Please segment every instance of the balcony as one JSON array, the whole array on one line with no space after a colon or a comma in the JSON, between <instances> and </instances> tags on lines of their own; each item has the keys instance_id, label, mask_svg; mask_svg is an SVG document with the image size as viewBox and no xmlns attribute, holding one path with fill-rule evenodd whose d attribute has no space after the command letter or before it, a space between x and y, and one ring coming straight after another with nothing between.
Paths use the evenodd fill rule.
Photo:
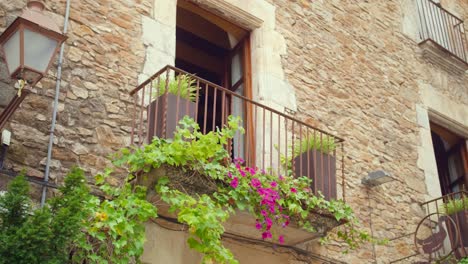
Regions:
<instances>
[{"instance_id":1,"label":"balcony","mask_svg":"<svg viewBox=\"0 0 468 264\"><path fill-rule=\"evenodd\" d=\"M464 191L452 193L424 203L422 205L426 213L426 217L421 221L415 233L415 241L418 252L433 260L451 255L458 259L468 256L468 192Z\"/></svg>"},{"instance_id":2,"label":"balcony","mask_svg":"<svg viewBox=\"0 0 468 264\"><path fill-rule=\"evenodd\" d=\"M460 19L436 3L431 0L416 0L420 24L420 36L422 40L419 44L423 49L428 57L436 57L435 62L444 66L452 68L456 67L463 72L468 69L467 44L463 20Z\"/></svg>"},{"instance_id":3,"label":"balcony","mask_svg":"<svg viewBox=\"0 0 468 264\"><path fill-rule=\"evenodd\" d=\"M245 134L237 133L227 148L232 158L242 157L248 167L255 167L281 175L307 176L312 179L311 189L315 195L320 193L327 199L344 199L343 140L324 131L320 130L269 107L261 104L232 91L171 66L166 66L129 93L134 99L134 108L131 141L132 145L141 146L147 143L155 136L162 138L171 138L180 119L187 115L195 120L203 133L208 133L224 126L229 115L241 116ZM343 223L335 220L333 216L324 212L316 213L317 233L313 234L289 227L287 241L291 244L295 244L322 236L331 229ZM255 219L241 211L226 224L226 230L238 235L249 236ZM163 171L155 170L149 174L154 176L172 173L170 168L159 168ZM190 80L191 86L196 88L187 93L187 80Z\"/></svg>"}]
</instances>

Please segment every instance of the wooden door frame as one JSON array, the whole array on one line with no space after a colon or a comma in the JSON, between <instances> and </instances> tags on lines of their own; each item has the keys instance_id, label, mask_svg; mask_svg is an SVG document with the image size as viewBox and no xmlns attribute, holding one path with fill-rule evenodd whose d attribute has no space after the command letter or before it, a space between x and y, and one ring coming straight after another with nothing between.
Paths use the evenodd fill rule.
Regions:
<instances>
[{"instance_id":1,"label":"wooden door frame","mask_svg":"<svg viewBox=\"0 0 468 264\"><path fill-rule=\"evenodd\" d=\"M226 76L225 78L226 86L229 90L234 91L239 86L243 84L244 86L244 96L252 100L252 69L250 31L243 39L242 38L231 51L226 63ZM252 105L244 101L244 111L243 124L245 131L244 149L247 153L244 153L247 165L251 166L255 166L256 149L255 148L254 122L252 112L253 110ZM240 50L241 49L242 76L235 84L231 84L232 80L231 71L232 71L231 64L233 56ZM230 108L228 112L232 112L231 102L228 103Z\"/></svg>"}]
</instances>

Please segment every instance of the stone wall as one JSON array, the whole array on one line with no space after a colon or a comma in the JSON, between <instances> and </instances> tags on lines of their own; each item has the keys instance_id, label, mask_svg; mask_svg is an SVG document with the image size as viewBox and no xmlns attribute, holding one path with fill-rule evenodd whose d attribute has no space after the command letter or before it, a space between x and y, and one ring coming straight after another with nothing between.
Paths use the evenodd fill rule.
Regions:
<instances>
[{"instance_id":1,"label":"stone wall","mask_svg":"<svg viewBox=\"0 0 468 264\"><path fill-rule=\"evenodd\" d=\"M275 0L278 31L286 38L287 52L282 61L289 81L296 89L298 109L296 117L346 139L345 152L345 162L348 200L362 220L365 228L371 229L376 237L395 238L414 231L422 213L418 204L427 198L424 166L417 163L426 150L430 156L432 146L429 139L429 148L421 149L422 141L420 131L421 124L417 117L417 106L427 110L431 99L424 98L425 86L430 86L434 93L448 97L447 108L453 105L458 109L468 109L468 74L453 74L423 59L418 44L403 33L404 1L297 1ZM412 236L395 241L384 247L378 246L375 250L377 262L383 263L412 253ZM359 182L368 172L383 168L398 180L369 190ZM374 257L372 248L365 248L361 251L342 257L351 263L371 262ZM457 13L466 19L468 5L467 1L445 1L454 2L448 8L457 8ZM455 110L446 114L448 118L454 118L468 128L468 115L459 115ZM337 247L331 246L326 250L313 248L327 255L333 255ZM429 182L437 187L439 182Z\"/></svg>"},{"instance_id":2,"label":"stone wall","mask_svg":"<svg viewBox=\"0 0 468 264\"><path fill-rule=\"evenodd\" d=\"M253 70L261 74L253 75L255 99L278 109L291 108L297 111L295 117L345 139L346 197L360 218L364 227L380 238L394 238L413 232L423 213L418 204L432 196L437 196L438 185L428 124L430 112L436 112L461 124L461 130L468 128L468 74L449 72L424 59L416 41L405 33L406 2L410 0L351 1L267 0L250 1L228 0L226 1L260 17L264 24L252 33L253 49ZM129 145L132 102L127 93L144 79L164 65L173 63L175 33L174 0L72 0L70 26L66 46L56 134L54 145L51 177L58 182L71 165L78 164L92 174L108 165L107 155L121 147ZM43 177L55 84L55 66L36 88L37 94L29 95L8 126L13 133L12 143L8 155L7 167L18 171L24 167L30 176ZM347 255L341 255L339 244L333 243L327 247L302 245L311 251L351 263L382 263L412 254L412 236L394 241L386 246L367 247ZM0 32L21 12L26 0L8 0L0 2ZM367 173L379 169L389 171L397 180L372 189L365 188L360 181ZM446 0L441 3L462 18L468 21L468 3L463 0ZM58 24L63 25L65 1L50 0L45 3ZM281 91L294 90L285 96ZM268 92L270 85L277 93ZM273 82L279 78L280 84Z\"/></svg>"},{"instance_id":3,"label":"stone wall","mask_svg":"<svg viewBox=\"0 0 468 264\"><path fill-rule=\"evenodd\" d=\"M152 14L153 1L147 0L132 1L110 0L103 1L73 0L71 6L70 19L66 43L58 110L56 131L51 166L51 179L61 178L71 166L77 164L92 173L104 168L108 162L106 157L114 151L129 144L129 140L133 102L127 93L137 85L139 74L142 70L145 59L145 48L142 38L142 17ZM36 87L37 94L29 95L15 114L7 128L13 132L11 147L8 152L7 168L17 170L26 168L28 175L43 178L56 82L54 77L56 73L57 65L53 65L47 76ZM0 1L0 32L21 13L21 8L25 6L26 1L16 0ZM62 29L65 11L65 1L46 1L48 14L53 17Z\"/></svg>"}]
</instances>

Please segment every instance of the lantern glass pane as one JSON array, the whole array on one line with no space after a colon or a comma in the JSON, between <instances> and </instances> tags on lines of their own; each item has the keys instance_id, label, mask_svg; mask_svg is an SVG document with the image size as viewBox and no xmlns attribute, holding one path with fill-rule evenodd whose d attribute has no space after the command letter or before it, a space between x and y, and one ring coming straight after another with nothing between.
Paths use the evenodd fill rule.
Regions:
<instances>
[{"instance_id":1,"label":"lantern glass pane","mask_svg":"<svg viewBox=\"0 0 468 264\"><path fill-rule=\"evenodd\" d=\"M25 66L29 67L40 72L45 72L49 63L53 56L56 48L58 44L58 41L46 36L30 30L25 29L24 34L24 40L25 46L24 51L25 55L24 60Z\"/></svg>"},{"instance_id":2,"label":"lantern glass pane","mask_svg":"<svg viewBox=\"0 0 468 264\"><path fill-rule=\"evenodd\" d=\"M16 31L5 43L3 46L5 54L6 63L7 63L10 74L14 72L20 65L20 31Z\"/></svg>"}]
</instances>

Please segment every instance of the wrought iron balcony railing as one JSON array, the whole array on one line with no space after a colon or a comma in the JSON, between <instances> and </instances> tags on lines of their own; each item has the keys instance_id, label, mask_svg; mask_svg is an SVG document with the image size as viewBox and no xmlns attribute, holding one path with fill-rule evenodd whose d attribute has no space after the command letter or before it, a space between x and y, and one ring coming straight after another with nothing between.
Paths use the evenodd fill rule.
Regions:
<instances>
[{"instance_id":1,"label":"wrought iron balcony railing","mask_svg":"<svg viewBox=\"0 0 468 264\"><path fill-rule=\"evenodd\" d=\"M344 185L343 140L274 109L261 104L227 89L172 66L166 66L129 93L134 97L134 115L132 127L131 144L139 146L148 142L155 136L166 138L171 137L180 119L186 115L192 117L199 125L202 132L207 133L223 126L227 121L229 114L242 117L245 134L237 134L233 139L229 151L232 157L242 157L248 166L256 167L282 175L290 174L307 176L312 179L311 189L316 193L320 192L328 199L344 198ZM187 94L187 75L196 89L192 89L192 95Z\"/></svg>"},{"instance_id":2,"label":"wrought iron balcony railing","mask_svg":"<svg viewBox=\"0 0 468 264\"><path fill-rule=\"evenodd\" d=\"M463 21L436 3L431 0L416 0L419 16L420 24L420 35L422 39L422 43L429 41L431 41L444 50L454 56L463 63L468 64L467 51L467 43Z\"/></svg>"},{"instance_id":3,"label":"wrought iron balcony railing","mask_svg":"<svg viewBox=\"0 0 468 264\"><path fill-rule=\"evenodd\" d=\"M421 221L420 226L424 225L429 226L430 233L425 235L429 238L424 242L418 241L418 236L424 232L416 232L415 241L417 247L420 247L420 253L425 253L434 259L441 256L448 256L452 255L459 260L464 257L468 257L468 191L459 191L423 203L422 206L426 213L426 219L429 221ZM419 226L417 230L423 230Z\"/></svg>"}]
</instances>

